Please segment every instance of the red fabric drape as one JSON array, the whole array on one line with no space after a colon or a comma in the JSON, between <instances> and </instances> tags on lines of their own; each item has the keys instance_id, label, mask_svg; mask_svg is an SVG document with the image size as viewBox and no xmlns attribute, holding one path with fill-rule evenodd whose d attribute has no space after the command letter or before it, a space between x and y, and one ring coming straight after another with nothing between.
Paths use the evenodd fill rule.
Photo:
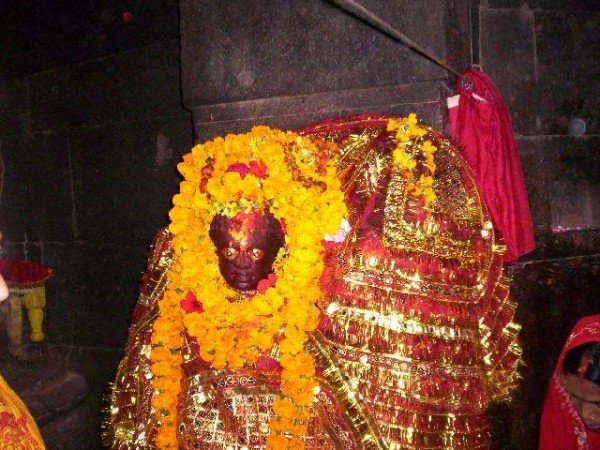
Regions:
<instances>
[{"instance_id":1,"label":"red fabric drape","mask_svg":"<svg viewBox=\"0 0 600 450\"><path fill-rule=\"evenodd\" d=\"M504 238L507 248L504 259L507 263L516 261L520 256L533 250L535 245L528 201L520 162L508 111L499 93L489 78L479 70L469 70L460 75L473 84L472 89L467 89L459 82L455 90L458 95L458 105L449 108L450 135L464 147L463 155L473 167L480 192L487 205L495 226Z\"/></svg>"},{"instance_id":2,"label":"red fabric drape","mask_svg":"<svg viewBox=\"0 0 600 450\"><path fill-rule=\"evenodd\" d=\"M600 314L582 318L574 327L561 353L549 385L541 418L539 450L600 450L600 434L587 429L572 405L566 392L557 377L562 370L564 357L569 350L580 345L594 341L600 341Z\"/></svg>"},{"instance_id":3,"label":"red fabric drape","mask_svg":"<svg viewBox=\"0 0 600 450\"><path fill-rule=\"evenodd\" d=\"M52 277L53 273L52 269L39 263L31 261L23 261L7 259L0 259L0 273L9 287L24 288L29 288L43 285L46 281Z\"/></svg>"}]
</instances>

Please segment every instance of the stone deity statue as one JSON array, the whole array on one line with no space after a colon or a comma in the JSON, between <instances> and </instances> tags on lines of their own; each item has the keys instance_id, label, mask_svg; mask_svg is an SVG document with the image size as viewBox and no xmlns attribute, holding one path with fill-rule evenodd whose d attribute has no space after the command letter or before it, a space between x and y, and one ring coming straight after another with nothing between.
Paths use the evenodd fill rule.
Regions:
<instances>
[{"instance_id":1,"label":"stone deity statue","mask_svg":"<svg viewBox=\"0 0 600 450\"><path fill-rule=\"evenodd\" d=\"M217 139L194 149L179 167L185 178L175 199L169 229L157 235L134 313L127 348L116 377L107 429L107 444L114 449L169 448L194 449L487 449L490 441L486 411L490 402L508 400L517 383L520 349L516 341L518 326L513 322L514 308L502 266L502 246L465 164L447 138L411 117L387 117L371 115L329 120L300 130L299 135L258 128L247 134Z\"/></svg>"}]
</instances>

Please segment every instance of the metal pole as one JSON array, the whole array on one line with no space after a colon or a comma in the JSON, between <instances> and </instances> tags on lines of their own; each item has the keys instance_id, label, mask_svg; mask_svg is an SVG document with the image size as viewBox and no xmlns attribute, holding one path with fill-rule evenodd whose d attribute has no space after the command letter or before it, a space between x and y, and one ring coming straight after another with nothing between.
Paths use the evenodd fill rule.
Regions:
<instances>
[{"instance_id":1,"label":"metal pole","mask_svg":"<svg viewBox=\"0 0 600 450\"><path fill-rule=\"evenodd\" d=\"M453 68L449 66L446 62L430 53L418 44L405 35L397 29L354 0L329 0L345 11L358 18L366 22L387 35L397 40L402 42L414 51L427 58L457 76L461 76L459 72Z\"/></svg>"}]
</instances>

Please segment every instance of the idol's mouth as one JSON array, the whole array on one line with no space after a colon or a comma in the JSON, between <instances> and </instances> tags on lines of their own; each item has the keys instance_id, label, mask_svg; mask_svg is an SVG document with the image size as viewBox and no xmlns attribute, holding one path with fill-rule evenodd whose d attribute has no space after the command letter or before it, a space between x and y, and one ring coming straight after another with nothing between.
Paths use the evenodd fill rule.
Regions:
<instances>
[{"instance_id":1,"label":"idol's mouth","mask_svg":"<svg viewBox=\"0 0 600 450\"><path fill-rule=\"evenodd\" d=\"M250 273L244 272L235 272L231 275L236 281L241 282L250 282L256 278Z\"/></svg>"},{"instance_id":2,"label":"idol's mouth","mask_svg":"<svg viewBox=\"0 0 600 450\"><path fill-rule=\"evenodd\" d=\"M233 272L232 277L233 281L237 288L241 290L250 290L255 288L257 283L257 279L253 274L246 272Z\"/></svg>"}]
</instances>

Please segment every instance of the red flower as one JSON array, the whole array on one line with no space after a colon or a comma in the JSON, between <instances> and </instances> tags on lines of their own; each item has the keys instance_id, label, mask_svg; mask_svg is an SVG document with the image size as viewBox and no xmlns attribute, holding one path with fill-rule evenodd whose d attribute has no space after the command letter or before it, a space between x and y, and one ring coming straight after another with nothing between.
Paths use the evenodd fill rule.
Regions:
<instances>
[{"instance_id":1,"label":"red flower","mask_svg":"<svg viewBox=\"0 0 600 450\"><path fill-rule=\"evenodd\" d=\"M259 371L282 372L282 368L281 364L277 361L265 355L258 356L256 363L256 369Z\"/></svg>"},{"instance_id":2,"label":"red flower","mask_svg":"<svg viewBox=\"0 0 600 450\"><path fill-rule=\"evenodd\" d=\"M266 176L267 171L267 167L263 162L251 161L249 170L251 174L255 175L257 178L264 179Z\"/></svg>"},{"instance_id":3,"label":"red flower","mask_svg":"<svg viewBox=\"0 0 600 450\"><path fill-rule=\"evenodd\" d=\"M250 169L246 164L242 163L235 163L233 164L232 164L228 167L226 172L237 172L240 176L243 179L250 171Z\"/></svg>"},{"instance_id":4,"label":"red flower","mask_svg":"<svg viewBox=\"0 0 600 450\"><path fill-rule=\"evenodd\" d=\"M266 279L264 279L260 280L257 285L257 291L262 294L264 294L267 290L269 288L275 284L277 278L275 274L271 273L271 275L270 273Z\"/></svg>"},{"instance_id":5,"label":"red flower","mask_svg":"<svg viewBox=\"0 0 600 450\"><path fill-rule=\"evenodd\" d=\"M181 308L185 310L187 313L196 312L202 313L204 310L202 305L197 299L194 293L189 290L184 299L180 303Z\"/></svg>"},{"instance_id":6,"label":"red flower","mask_svg":"<svg viewBox=\"0 0 600 450\"><path fill-rule=\"evenodd\" d=\"M227 168L227 172L237 172L242 179L249 173L257 177L257 178L264 179L266 176L267 170L267 166L263 162L251 161L249 166L244 163L233 163Z\"/></svg>"}]
</instances>

